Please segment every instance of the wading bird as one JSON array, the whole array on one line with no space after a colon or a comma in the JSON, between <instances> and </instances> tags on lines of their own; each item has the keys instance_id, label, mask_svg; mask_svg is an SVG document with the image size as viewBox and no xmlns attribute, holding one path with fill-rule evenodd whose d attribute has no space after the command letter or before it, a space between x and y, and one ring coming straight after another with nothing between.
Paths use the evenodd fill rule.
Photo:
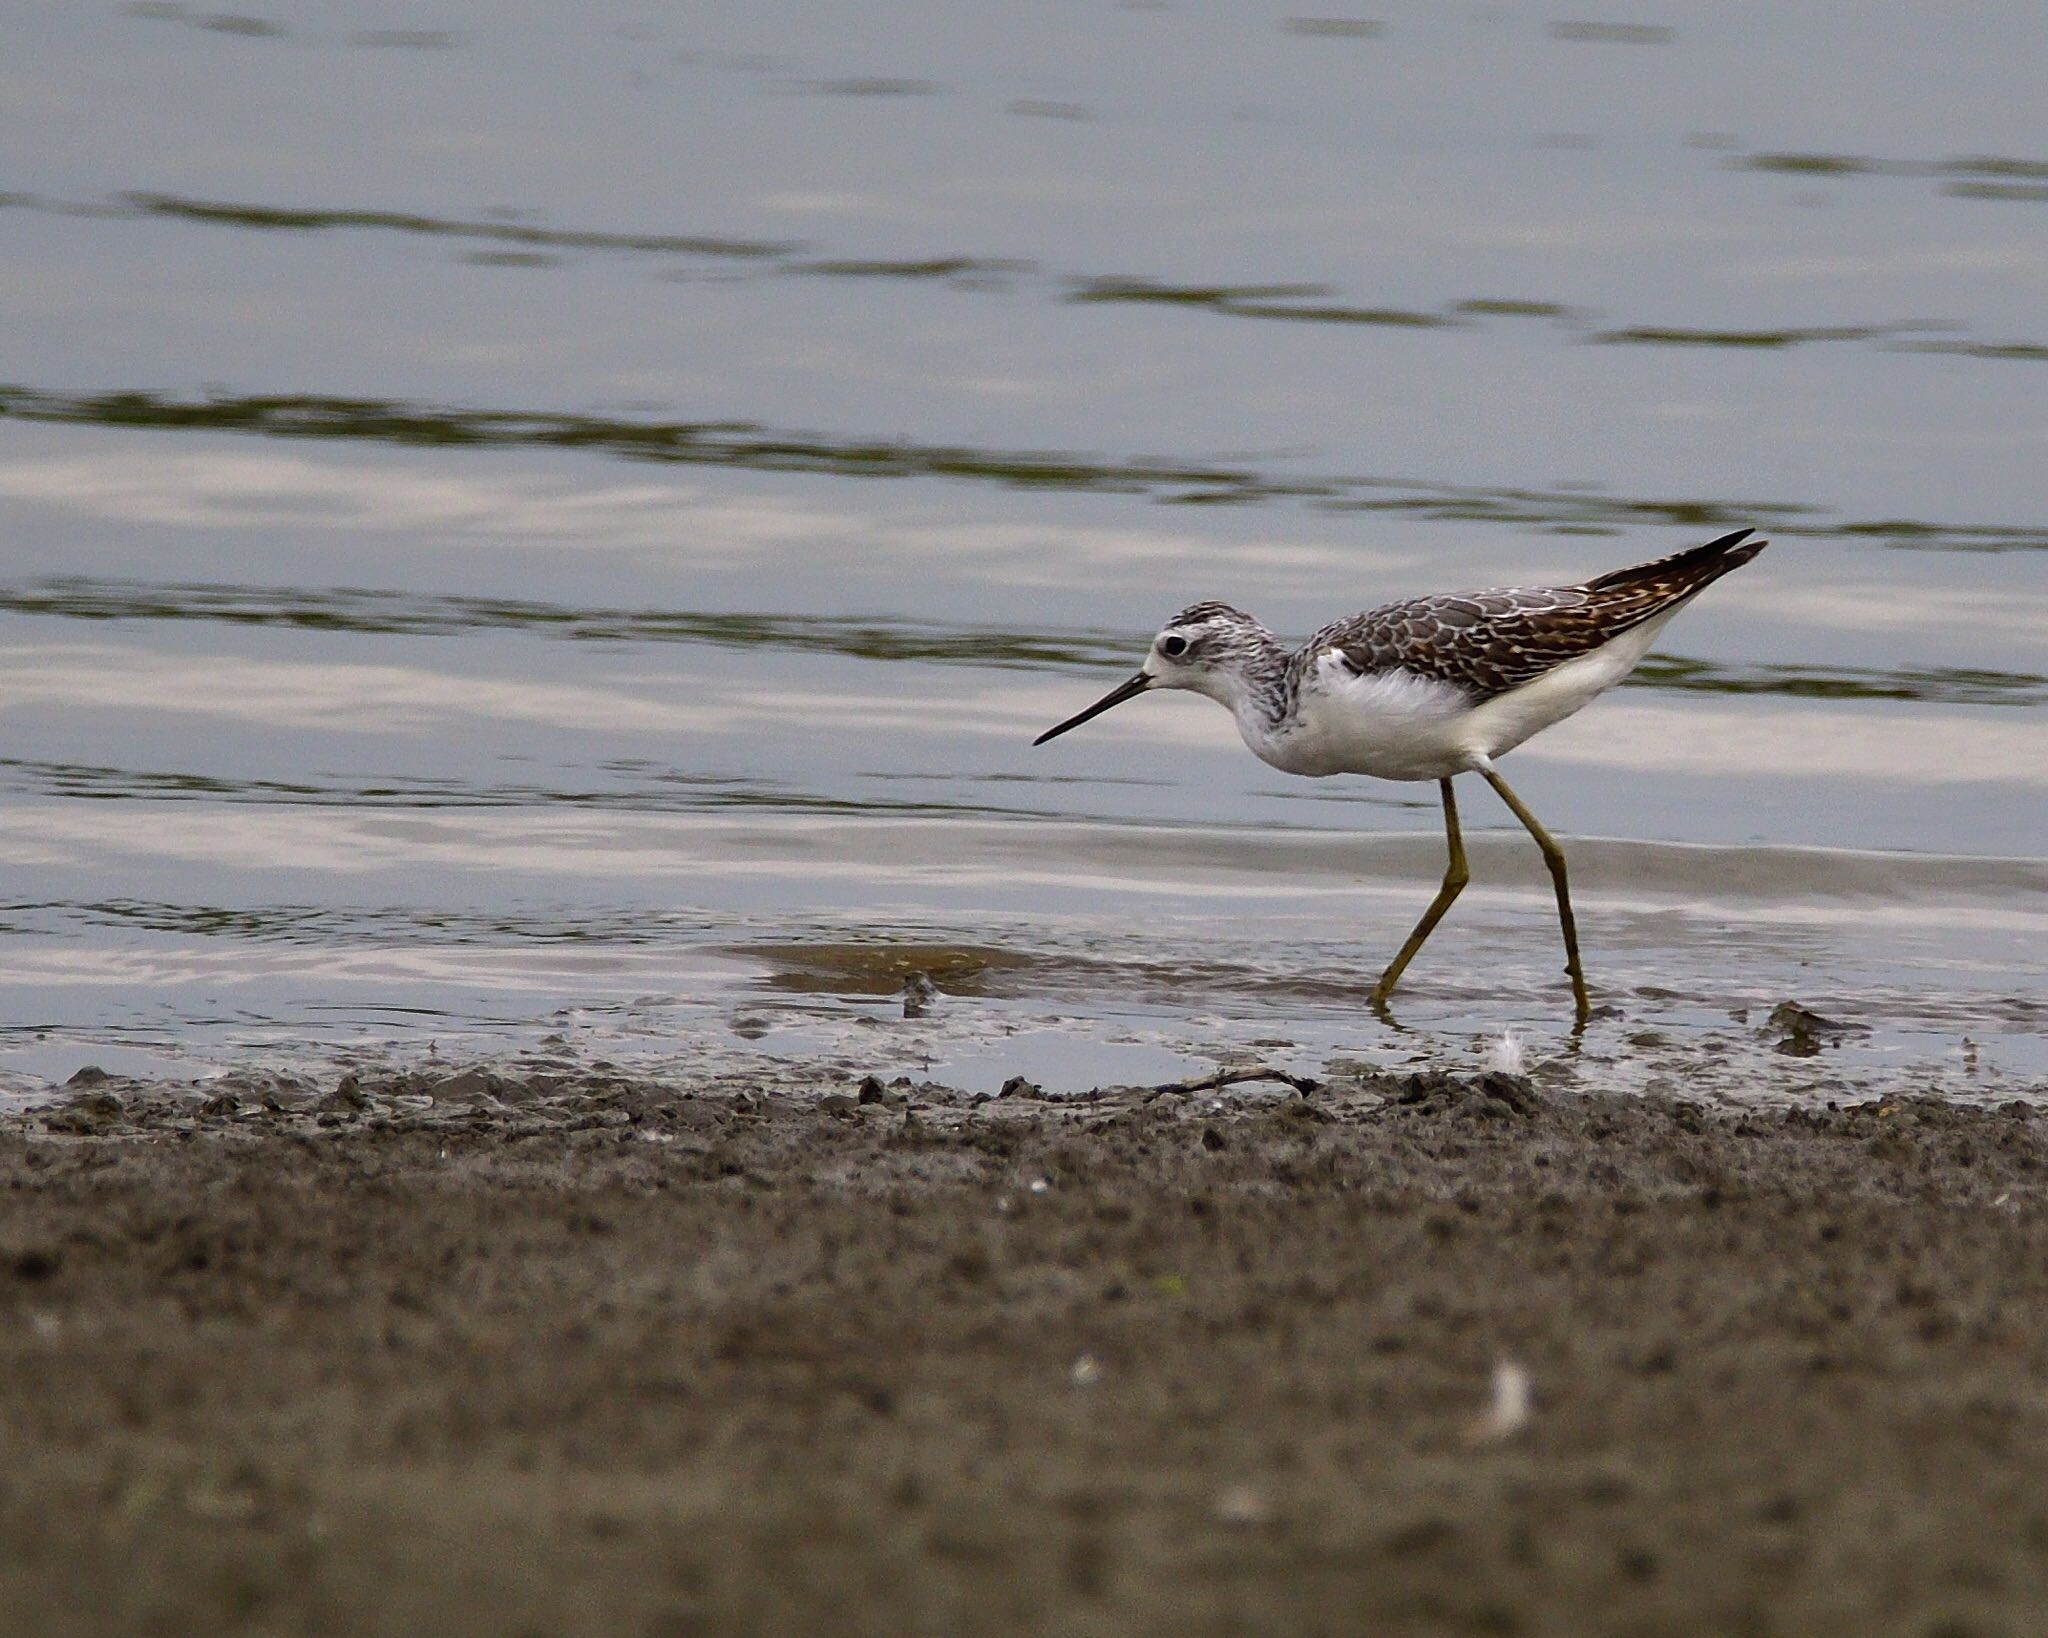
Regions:
<instances>
[{"instance_id":1,"label":"wading bird","mask_svg":"<svg viewBox=\"0 0 2048 1638\"><path fill-rule=\"evenodd\" d=\"M1370 993L1382 1010L1403 972L1470 878L1451 783L1457 774L1476 772L1488 782L1538 843L1554 883L1577 1021L1590 1013L1563 852L1493 766L1496 758L1579 710L1632 671L1669 620L1715 579L1756 557L1768 544L1745 529L1660 560L1612 571L1575 586L1430 595L1387 605L1325 626L1293 652L1258 620L1224 603L1200 602L1176 615L1156 637L1140 671L1094 704L1039 736L1039 745L1150 689L1187 689L1209 696L1229 709L1249 750L1276 769L1313 777L1353 772L1391 780L1439 782L1450 858L1440 890Z\"/></svg>"}]
</instances>

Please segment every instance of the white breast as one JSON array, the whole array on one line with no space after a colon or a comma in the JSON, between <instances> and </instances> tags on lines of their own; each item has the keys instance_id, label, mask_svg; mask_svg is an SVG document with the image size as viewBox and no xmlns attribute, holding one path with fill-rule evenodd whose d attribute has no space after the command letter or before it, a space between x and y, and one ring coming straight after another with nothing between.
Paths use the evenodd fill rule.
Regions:
<instances>
[{"instance_id":1,"label":"white breast","mask_svg":"<svg viewBox=\"0 0 2048 1638\"><path fill-rule=\"evenodd\" d=\"M1354 773L1395 780L1434 780L1474 770L1572 714L1628 675L1681 605L1675 605L1596 650L1557 667L1530 682L1475 707L1462 689L1400 670L1358 677L1334 650L1319 656L1304 678L1294 715L1276 729L1245 707L1235 712L1245 744L1264 761L1285 771L1311 776Z\"/></svg>"},{"instance_id":2,"label":"white breast","mask_svg":"<svg viewBox=\"0 0 2048 1638\"><path fill-rule=\"evenodd\" d=\"M1399 780L1439 778L1472 767L1457 726L1472 714L1465 694L1449 685L1401 671L1358 676L1332 651L1319 657L1303 681L1294 715L1276 731L1241 714L1238 722L1248 747L1269 764L1289 772L1318 777L1341 773L1358 773Z\"/></svg>"}]
</instances>

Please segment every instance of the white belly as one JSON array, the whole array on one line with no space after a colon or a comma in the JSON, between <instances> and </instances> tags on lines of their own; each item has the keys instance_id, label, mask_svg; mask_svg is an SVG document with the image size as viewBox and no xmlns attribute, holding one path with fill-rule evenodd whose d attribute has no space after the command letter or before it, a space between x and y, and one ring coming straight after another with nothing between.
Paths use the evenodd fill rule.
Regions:
<instances>
[{"instance_id":1,"label":"white belly","mask_svg":"<svg viewBox=\"0 0 2048 1638\"><path fill-rule=\"evenodd\" d=\"M1459 726L1473 714L1463 692L1444 684L1399 671L1359 677L1332 656L1325 656L1304 681L1294 719L1278 734L1239 718L1247 746L1268 763L1289 772L1316 777L1355 772L1393 780L1436 779L1474 766L1462 745Z\"/></svg>"},{"instance_id":2,"label":"white belly","mask_svg":"<svg viewBox=\"0 0 2048 1638\"><path fill-rule=\"evenodd\" d=\"M1250 750L1274 767L1314 777L1350 772L1394 780L1435 780L1474 770L1574 713L1634 670L1678 605L1589 653L1559 666L1526 684L1474 707L1462 690L1401 671L1358 677L1333 653L1321 657L1304 681L1295 718L1280 732L1240 715L1239 728Z\"/></svg>"}]
</instances>

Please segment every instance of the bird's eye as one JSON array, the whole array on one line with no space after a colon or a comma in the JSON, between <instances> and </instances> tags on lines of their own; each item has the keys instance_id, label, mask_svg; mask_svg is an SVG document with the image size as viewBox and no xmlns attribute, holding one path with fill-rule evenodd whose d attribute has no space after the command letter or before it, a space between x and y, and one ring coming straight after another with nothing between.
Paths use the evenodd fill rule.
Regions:
<instances>
[{"instance_id":1,"label":"bird's eye","mask_svg":"<svg viewBox=\"0 0 2048 1638\"><path fill-rule=\"evenodd\" d=\"M1176 658L1184 654L1188 646L1186 638L1176 635L1167 635L1160 639L1158 645L1159 650L1165 657Z\"/></svg>"}]
</instances>

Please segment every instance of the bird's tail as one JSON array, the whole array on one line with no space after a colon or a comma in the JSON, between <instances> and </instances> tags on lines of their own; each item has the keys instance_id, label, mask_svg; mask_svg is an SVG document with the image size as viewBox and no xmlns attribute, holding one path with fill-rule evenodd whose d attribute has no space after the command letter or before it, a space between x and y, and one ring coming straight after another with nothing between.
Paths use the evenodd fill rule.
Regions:
<instances>
[{"instance_id":1,"label":"bird's tail","mask_svg":"<svg viewBox=\"0 0 2048 1638\"><path fill-rule=\"evenodd\" d=\"M1587 582L1585 589L1592 592L1632 593L1656 606L1689 598L1717 578L1754 559L1770 542L1751 538L1753 529L1742 529L1695 547L1650 562L1611 571Z\"/></svg>"}]
</instances>

